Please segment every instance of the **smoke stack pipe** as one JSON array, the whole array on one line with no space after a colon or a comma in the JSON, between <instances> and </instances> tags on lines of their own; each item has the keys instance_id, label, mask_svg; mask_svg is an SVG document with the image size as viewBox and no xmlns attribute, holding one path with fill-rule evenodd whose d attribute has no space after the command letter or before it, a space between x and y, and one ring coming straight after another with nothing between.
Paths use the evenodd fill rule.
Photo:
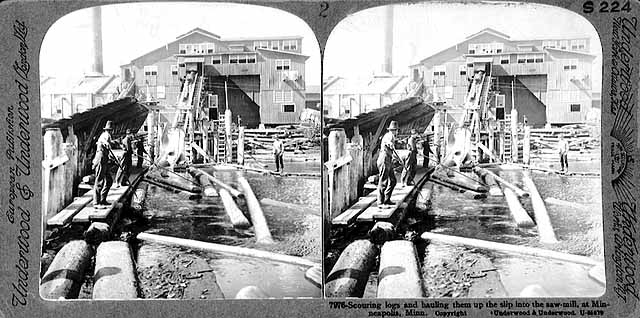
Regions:
<instances>
[{"instance_id":1,"label":"smoke stack pipe","mask_svg":"<svg viewBox=\"0 0 640 318\"><path fill-rule=\"evenodd\" d=\"M393 23L394 25L393 16L394 11L393 6L389 5L385 8L384 43L384 62L383 71L393 75L392 57L393 58Z\"/></svg>"},{"instance_id":2,"label":"smoke stack pipe","mask_svg":"<svg viewBox=\"0 0 640 318\"><path fill-rule=\"evenodd\" d=\"M96 73L102 75L103 73L102 39L101 14L101 7L92 7L91 10L91 23L92 27L93 39L91 42L90 53L93 59L91 65L91 73L96 74Z\"/></svg>"}]
</instances>

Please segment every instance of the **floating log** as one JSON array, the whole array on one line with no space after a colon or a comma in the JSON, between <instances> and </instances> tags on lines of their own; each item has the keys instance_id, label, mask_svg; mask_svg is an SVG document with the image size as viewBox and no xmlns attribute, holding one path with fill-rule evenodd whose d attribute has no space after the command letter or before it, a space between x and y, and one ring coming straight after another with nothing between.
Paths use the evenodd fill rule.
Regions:
<instances>
[{"instance_id":1,"label":"floating log","mask_svg":"<svg viewBox=\"0 0 640 318\"><path fill-rule=\"evenodd\" d=\"M75 240L68 243L58 252L45 274L41 279L40 292L41 297L45 299L57 300L61 298L66 299L73 299L77 298L84 278L84 273L86 268L89 264L93 255L93 249L88 243L82 240Z\"/></svg>"},{"instance_id":2,"label":"floating log","mask_svg":"<svg viewBox=\"0 0 640 318\"><path fill-rule=\"evenodd\" d=\"M150 179L144 178L143 181L144 181L155 186L162 188L173 193L186 195L190 197L191 198L200 198L202 194L198 193L194 193L179 189L173 187L168 185L156 182Z\"/></svg>"},{"instance_id":3,"label":"floating log","mask_svg":"<svg viewBox=\"0 0 640 318\"><path fill-rule=\"evenodd\" d=\"M131 199L131 205L130 203L131 208L135 210L135 211L139 211L143 210L147 192L148 188L148 184L144 183L146 184L139 184L134 193L132 198Z\"/></svg>"},{"instance_id":4,"label":"floating log","mask_svg":"<svg viewBox=\"0 0 640 318\"><path fill-rule=\"evenodd\" d=\"M230 193L225 189L221 187L219 194L224 206L225 210L231 221L234 227L243 228L249 227L250 223L242 212L237 206Z\"/></svg>"},{"instance_id":5,"label":"floating log","mask_svg":"<svg viewBox=\"0 0 640 318\"><path fill-rule=\"evenodd\" d=\"M433 183L426 183L422 188L418 194L416 201L416 208L419 210L423 211L427 211L431 206L431 198L433 191Z\"/></svg>"},{"instance_id":6,"label":"floating log","mask_svg":"<svg viewBox=\"0 0 640 318\"><path fill-rule=\"evenodd\" d=\"M151 171L144 177L157 183L161 183L178 189L194 193L200 193L202 192L201 188L192 183L188 182L187 179L179 177L176 175L171 175L164 177L159 173L155 171Z\"/></svg>"},{"instance_id":7,"label":"floating log","mask_svg":"<svg viewBox=\"0 0 640 318\"><path fill-rule=\"evenodd\" d=\"M492 172L486 169L478 167L474 167L474 172L476 168L477 169L480 170L484 170L484 171L480 173L485 173L492 176L495 180L499 182L502 186L510 188L519 197L528 197L529 195L528 193L524 191Z\"/></svg>"},{"instance_id":8,"label":"floating log","mask_svg":"<svg viewBox=\"0 0 640 318\"><path fill-rule=\"evenodd\" d=\"M450 177L447 174L449 168L445 168L442 166L435 171L431 174L430 178L433 179L452 184L460 188L480 193L483 193L488 191L487 187L479 182L469 177L467 177L460 172L456 171L455 172L451 171L454 175Z\"/></svg>"},{"instance_id":9,"label":"floating log","mask_svg":"<svg viewBox=\"0 0 640 318\"><path fill-rule=\"evenodd\" d=\"M196 168L188 167L187 170L190 175L196 180L198 181L200 185L203 189L203 195L209 197L218 196L217 192L213 186L209 177L202 171Z\"/></svg>"},{"instance_id":10,"label":"floating log","mask_svg":"<svg viewBox=\"0 0 640 318\"><path fill-rule=\"evenodd\" d=\"M378 283L377 298L420 298L424 297L422 286L422 282L416 249L412 242L404 240L388 241L383 246L380 253L380 263L378 277Z\"/></svg>"},{"instance_id":11,"label":"floating log","mask_svg":"<svg viewBox=\"0 0 640 318\"><path fill-rule=\"evenodd\" d=\"M217 185L222 188L227 190L233 197L241 197L243 194L239 191L228 185L222 182L210 174L204 171L200 170L199 170L204 176L208 177L209 180Z\"/></svg>"},{"instance_id":12,"label":"floating log","mask_svg":"<svg viewBox=\"0 0 640 318\"><path fill-rule=\"evenodd\" d=\"M251 219L258 244L274 244L267 222L264 216L264 213L257 198L256 197L248 181L243 177L241 176L237 179L244 192L244 196L250 213Z\"/></svg>"},{"instance_id":13,"label":"floating log","mask_svg":"<svg viewBox=\"0 0 640 318\"><path fill-rule=\"evenodd\" d=\"M348 297L362 297L368 279L369 273L374 265L378 250L374 244L367 240L356 240L349 245L342 253L326 279L325 286L325 297L337 297L341 298Z\"/></svg>"},{"instance_id":14,"label":"floating log","mask_svg":"<svg viewBox=\"0 0 640 318\"><path fill-rule=\"evenodd\" d=\"M602 263L589 257L564 253L538 248L501 243L482 240L434 233L429 232L425 232L420 236L426 240L431 240L454 245L462 245L501 252L508 253L513 253L525 255L552 259L586 265L593 266L601 264Z\"/></svg>"},{"instance_id":15,"label":"floating log","mask_svg":"<svg viewBox=\"0 0 640 318\"><path fill-rule=\"evenodd\" d=\"M265 299L270 298L270 296L266 294L263 290L256 286L247 286L239 290L235 297L235 299Z\"/></svg>"},{"instance_id":16,"label":"floating log","mask_svg":"<svg viewBox=\"0 0 640 318\"><path fill-rule=\"evenodd\" d=\"M279 262L309 267L318 266L318 263L303 258L253 249L236 246L225 245L178 238L153 234L143 232L137 235L137 239L144 241L167 245L173 245L206 251L224 253L244 256L271 260Z\"/></svg>"},{"instance_id":17,"label":"floating log","mask_svg":"<svg viewBox=\"0 0 640 318\"><path fill-rule=\"evenodd\" d=\"M137 281L135 277L135 269L133 263L131 251L128 243L120 241L110 241L101 243L98 247L96 253L93 293L93 299L124 300L138 298L137 291Z\"/></svg>"},{"instance_id":18,"label":"floating log","mask_svg":"<svg viewBox=\"0 0 640 318\"><path fill-rule=\"evenodd\" d=\"M539 193L528 171L523 171L523 181L531 196L531 200L540 239L541 243L553 244L558 242L546 208L544 202Z\"/></svg>"},{"instance_id":19,"label":"floating log","mask_svg":"<svg viewBox=\"0 0 640 318\"><path fill-rule=\"evenodd\" d=\"M264 198L260 200L260 203L268 205L275 206L288 209L311 214L318 215L320 214L320 208L315 209L296 204L284 202L268 198Z\"/></svg>"},{"instance_id":20,"label":"floating log","mask_svg":"<svg viewBox=\"0 0 640 318\"><path fill-rule=\"evenodd\" d=\"M474 166L473 170L484 182L489 188L489 195L492 196L502 196L503 194L495 179L492 175L488 174L486 169L480 169Z\"/></svg>"},{"instance_id":21,"label":"floating log","mask_svg":"<svg viewBox=\"0 0 640 318\"><path fill-rule=\"evenodd\" d=\"M519 202L518 198L514 192L510 188L506 187L503 190L505 199L506 199L508 206L515 221L518 227L533 227L534 223L529 215Z\"/></svg>"},{"instance_id":22,"label":"floating log","mask_svg":"<svg viewBox=\"0 0 640 318\"><path fill-rule=\"evenodd\" d=\"M321 288L322 284L322 268L319 264L318 266L314 266L308 269L305 273L305 278L316 286L316 287Z\"/></svg>"}]
</instances>

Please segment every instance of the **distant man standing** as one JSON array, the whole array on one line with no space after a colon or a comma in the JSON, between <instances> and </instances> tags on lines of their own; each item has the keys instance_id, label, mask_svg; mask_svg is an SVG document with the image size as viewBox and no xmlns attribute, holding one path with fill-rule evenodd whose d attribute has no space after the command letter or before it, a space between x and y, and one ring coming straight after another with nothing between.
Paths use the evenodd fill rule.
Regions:
<instances>
[{"instance_id":1,"label":"distant man standing","mask_svg":"<svg viewBox=\"0 0 640 318\"><path fill-rule=\"evenodd\" d=\"M144 156L145 151L146 153L144 146L144 141L141 137L140 139L138 139L136 143L137 163L137 168L141 168Z\"/></svg>"},{"instance_id":2,"label":"distant man standing","mask_svg":"<svg viewBox=\"0 0 640 318\"><path fill-rule=\"evenodd\" d=\"M275 162L276 168L276 172L283 172L284 168L283 157L284 149L284 145L283 143L279 138L277 134L274 137L273 147L273 151Z\"/></svg>"},{"instance_id":3,"label":"distant man standing","mask_svg":"<svg viewBox=\"0 0 640 318\"><path fill-rule=\"evenodd\" d=\"M129 180L130 172L132 164L133 147L133 135L131 129L126 129L126 135L121 142L124 152L120 166L116 177L116 181L119 186L125 186L129 185Z\"/></svg>"},{"instance_id":4,"label":"distant man standing","mask_svg":"<svg viewBox=\"0 0 640 318\"><path fill-rule=\"evenodd\" d=\"M111 120L107 122L101 135L100 135L96 144L96 153L92 163L95 174L94 191L94 204L98 208L105 208L109 204L106 200L108 193L113 182L110 171L110 166L109 162L110 156L113 157L111 149L111 132L113 128Z\"/></svg>"},{"instance_id":5,"label":"distant man standing","mask_svg":"<svg viewBox=\"0 0 640 318\"><path fill-rule=\"evenodd\" d=\"M568 156L569 146L567 141L565 140L563 135L560 135L560 138L558 144L558 151L560 156L561 170L563 172L567 172L568 170Z\"/></svg>"},{"instance_id":6,"label":"distant man standing","mask_svg":"<svg viewBox=\"0 0 640 318\"><path fill-rule=\"evenodd\" d=\"M378 187L378 196L377 200L379 205L390 205L395 204L390 200L394 188L397 182L393 168L393 159L394 155L399 160L395 151L395 142L397 134L398 126L396 121L392 121L388 128L388 132L382 137L380 152L377 160L377 164L379 173Z\"/></svg>"},{"instance_id":7,"label":"distant man standing","mask_svg":"<svg viewBox=\"0 0 640 318\"><path fill-rule=\"evenodd\" d=\"M423 168L428 168L429 164L429 153L433 153L430 146L430 141L432 134L426 133L425 132L425 137L423 140L423 147L422 151L423 157Z\"/></svg>"},{"instance_id":8,"label":"distant man standing","mask_svg":"<svg viewBox=\"0 0 640 318\"><path fill-rule=\"evenodd\" d=\"M417 166L417 147L418 135L416 129L411 129L411 134L407 141L407 148L409 151L408 155L404 163L404 165L401 178L404 186L414 185L414 179Z\"/></svg>"}]
</instances>

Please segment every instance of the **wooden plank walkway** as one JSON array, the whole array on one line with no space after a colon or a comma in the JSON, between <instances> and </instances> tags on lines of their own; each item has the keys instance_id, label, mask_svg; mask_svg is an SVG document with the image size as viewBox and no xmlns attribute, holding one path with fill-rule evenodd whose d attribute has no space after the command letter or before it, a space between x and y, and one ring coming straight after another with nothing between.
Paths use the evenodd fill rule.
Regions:
<instances>
[{"instance_id":1,"label":"wooden plank walkway","mask_svg":"<svg viewBox=\"0 0 640 318\"><path fill-rule=\"evenodd\" d=\"M101 209L94 208L94 202L91 202L79 211L73 218L73 223L87 223L91 221L104 221L116 206L122 196L126 191L130 187L128 186L116 188L113 185L107 196L107 202L112 203L109 207Z\"/></svg>"},{"instance_id":2,"label":"wooden plank walkway","mask_svg":"<svg viewBox=\"0 0 640 318\"><path fill-rule=\"evenodd\" d=\"M359 200L355 204L332 220L332 224L339 225L349 225L355 222L356 218L377 200L376 193L377 192L373 192L367 196L359 198Z\"/></svg>"},{"instance_id":3,"label":"wooden plank walkway","mask_svg":"<svg viewBox=\"0 0 640 318\"><path fill-rule=\"evenodd\" d=\"M52 217L47 221L47 225L52 226L63 226L71 222L71 221L76 215L78 213L93 200L92 191L89 191L82 196L75 198L73 202L68 206Z\"/></svg>"}]
</instances>

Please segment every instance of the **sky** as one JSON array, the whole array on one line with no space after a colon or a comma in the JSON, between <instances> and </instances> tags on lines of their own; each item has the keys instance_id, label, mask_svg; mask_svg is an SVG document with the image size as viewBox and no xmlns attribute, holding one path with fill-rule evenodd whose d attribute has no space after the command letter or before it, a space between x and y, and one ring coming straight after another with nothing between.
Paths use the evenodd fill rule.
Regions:
<instances>
[{"instance_id":1,"label":"sky","mask_svg":"<svg viewBox=\"0 0 640 318\"><path fill-rule=\"evenodd\" d=\"M602 53L600 41L595 29L586 19L575 13L567 10L544 5L507 3L491 4L465 4L426 3L416 4L394 5L393 73L397 75L409 75L408 66L451 46L463 41L466 37L488 27L508 35L513 39L535 39L569 37L591 37L591 53L598 56L594 62L592 77L594 81L594 91L601 91ZM384 6L358 12L341 21L331 33L326 46L324 60L324 76L367 77L382 70L383 48Z\"/></svg>"},{"instance_id":2,"label":"sky","mask_svg":"<svg viewBox=\"0 0 640 318\"><path fill-rule=\"evenodd\" d=\"M305 81L309 84L320 84L320 56L319 47L314 34L305 22L292 14L276 9L248 5L219 3L136 3L128 4L107 5L102 7L103 55L105 74L120 74L120 66L128 63L133 59L175 40L178 36L198 27L216 34L223 38L303 35L302 53L311 57L307 60ZM82 9L68 14L56 21L47 33L41 46L40 65L41 75L69 79L79 78L90 70L91 60L89 53L89 46L92 35L90 28L91 9Z\"/></svg>"}]
</instances>

